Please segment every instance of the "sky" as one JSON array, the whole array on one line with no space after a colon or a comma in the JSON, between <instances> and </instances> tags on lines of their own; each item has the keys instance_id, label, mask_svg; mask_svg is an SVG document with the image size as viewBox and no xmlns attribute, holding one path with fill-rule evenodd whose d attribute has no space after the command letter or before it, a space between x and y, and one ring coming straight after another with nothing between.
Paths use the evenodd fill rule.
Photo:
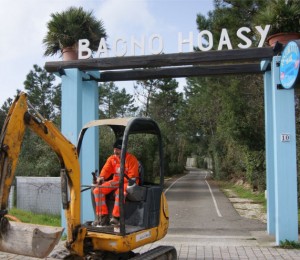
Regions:
<instances>
[{"instance_id":1,"label":"sky","mask_svg":"<svg viewBox=\"0 0 300 260\"><path fill-rule=\"evenodd\" d=\"M125 39L128 43L128 50L130 46L131 36L138 40L145 37L147 43L152 34L156 34L160 36L163 42L163 53L178 53L178 33L181 32L183 39L188 39L190 32L193 34L193 40L197 45L197 29L196 20L197 14L207 15L208 11L213 10L213 0L80 0L13 0L2 0L0 12L0 88L0 108L9 97L14 98L17 89L24 90L24 82L28 73L33 69L33 65L36 64L43 67L47 61L57 61L61 60L61 56L44 57L45 48L42 42L47 32L47 22L51 19L51 14L64 11L71 6L81 6L87 11L93 11L94 16L98 19L103 21L108 37L107 42L110 47L119 38ZM130 92L133 87L134 82L116 82L115 84L121 88L125 87L127 92ZM190 52L188 44L184 44L182 52ZM150 47L145 44L145 55L150 54ZM185 84L184 79L178 79L181 87ZM109 52L110 57L115 57L115 52ZM134 55L142 55L137 51ZM129 49L127 55L132 55Z\"/></svg>"}]
</instances>

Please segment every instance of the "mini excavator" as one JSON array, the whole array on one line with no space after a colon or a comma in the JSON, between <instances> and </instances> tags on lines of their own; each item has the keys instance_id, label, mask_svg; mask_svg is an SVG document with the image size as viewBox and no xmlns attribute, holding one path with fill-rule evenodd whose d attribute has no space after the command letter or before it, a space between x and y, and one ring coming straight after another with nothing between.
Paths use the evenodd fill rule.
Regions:
<instances>
[{"instance_id":1,"label":"mini excavator","mask_svg":"<svg viewBox=\"0 0 300 260\"><path fill-rule=\"evenodd\" d=\"M51 253L51 257L59 259L177 259L176 249L172 246L159 246L141 254L135 250L145 245L162 239L167 233L169 222L169 215L167 202L163 191L164 177L162 139L159 127L156 122L149 118L126 118L95 120L85 125L79 135L77 147L72 144L55 126L52 122L45 119L29 104L26 93L20 93L13 102L3 126L0 139L0 251L33 257L44 258ZM14 176L26 127L31 130L47 143L56 154L60 163L61 190L62 196L62 207L65 213L67 238L63 253L57 252L53 255L53 250L59 241L64 231L63 227L52 227L19 223L10 219L7 211L9 194ZM87 190L93 190L96 184L81 185L81 176L79 155L85 133L90 128L103 126L110 127L114 133L116 138L122 138L121 160L119 188L120 204L120 223L116 226L107 226L93 225L93 220L81 223L81 194ZM133 184L130 191L128 189L128 197L124 198L124 166L129 137L136 134L149 135L156 137L158 146L157 153L159 158L157 178L147 181L146 172L138 184ZM107 201L108 206L113 204Z\"/></svg>"}]
</instances>

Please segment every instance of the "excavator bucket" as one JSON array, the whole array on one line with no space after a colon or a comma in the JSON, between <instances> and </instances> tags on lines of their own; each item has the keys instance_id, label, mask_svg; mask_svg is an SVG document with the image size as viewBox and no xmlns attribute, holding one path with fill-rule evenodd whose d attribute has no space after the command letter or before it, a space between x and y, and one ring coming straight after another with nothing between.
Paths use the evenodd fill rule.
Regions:
<instances>
[{"instance_id":1,"label":"excavator bucket","mask_svg":"<svg viewBox=\"0 0 300 260\"><path fill-rule=\"evenodd\" d=\"M6 217L2 217L0 224L0 251L10 253L33 257L40 258L44 258L48 256L55 246L59 241L61 236L64 229L60 227L54 227L38 225L16 222L9 222Z\"/></svg>"}]
</instances>

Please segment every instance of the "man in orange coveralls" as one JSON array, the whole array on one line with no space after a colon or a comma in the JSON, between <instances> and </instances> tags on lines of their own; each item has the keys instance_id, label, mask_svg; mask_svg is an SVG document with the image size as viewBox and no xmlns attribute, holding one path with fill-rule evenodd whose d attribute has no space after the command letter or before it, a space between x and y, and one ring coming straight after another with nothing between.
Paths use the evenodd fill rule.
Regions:
<instances>
[{"instance_id":1,"label":"man in orange coveralls","mask_svg":"<svg viewBox=\"0 0 300 260\"><path fill-rule=\"evenodd\" d=\"M109 157L106 162L101 171L100 175L97 179L97 183L102 185L100 187L96 187L93 192L94 193L96 208L96 213L99 217L100 221L95 224L103 226L110 224L113 225L118 225L119 223L120 212L119 207L119 191L120 163L120 159L122 144L122 140L117 140L113 146L114 150L114 154ZM130 153L126 153L125 160L125 166L124 173L131 179L135 178L138 183L138 161L136 157ZM106 198L105 196L115 190L115 199L113 211L111 220L109 221L108 209L106 203ZM128 179L124 177L124 198L127 195L126 190L128 183ZM112 180L106 181L112 174L113 174Z\"/></svg>"}]
</instances>

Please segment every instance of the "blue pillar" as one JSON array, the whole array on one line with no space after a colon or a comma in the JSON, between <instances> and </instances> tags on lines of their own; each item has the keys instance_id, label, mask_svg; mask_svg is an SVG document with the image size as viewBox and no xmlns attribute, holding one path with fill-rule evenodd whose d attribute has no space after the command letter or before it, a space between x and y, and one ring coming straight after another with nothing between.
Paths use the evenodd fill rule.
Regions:
<instances>
[{"instance_id":1,"label":"blue pillar","mask_svg":"<svg viewBox=\"0 0 300 260\"><path fill-rule=\"evenodd\" d=\"M82 107L82 77L81 72L77 69L66 69L65 72L67 74L62 76L62 105L61 109L62 117L61 121L62 125L61 128L63 133L69 141L76 145L78 136L82 126L82 115L81 111Z\"/></svg>"},{"instance_id":2,"label":"blue pillar","mask_svg":"<svg viewBox=\"0 0 300 260\"><path fill-rule=\"evenodd\" d=\"M99 168L99 130L96 126L87 130L82 144L81 157L81 182L88 185L92 183L92 177L91 172ZM96 81L83 81L82 94L83 99L82 102L82 126L91 121L99 118L98 109L99 104L98 97L98 85ZM89 220L94 220L94 214L91 202L91 192L92 191L88 190L82 193L82 205L81 210L82 222ZM99 72L89 72L89 74L92 74L95 78L99 78L100 74Z\"/></svg>"},{"instance_id":3,"label":"blue pillar","mask_svg":"<svg viewBox=\"0 0 300 260\"><path fill-rule=\"evenodd\" d=\"M63 134L72 144L76 145L78 136L81 129L82 123L82 115L81 111L82 107L82 83L81 85L82 79L81 72L77 69L65 69L65 75L62 76L62 85L61 90L62 90L61 121L61 130ZM61 215L61 226L66 228L66 221L65 217L64 210L62 210Z\"/></svg>"},{"instance_id":4,"label":"blue pillar","mask_svg":"<svg viewBox=\"0 0 300 260\"><path fill-rule=\"evenodd\" d=\"M271 72L268 68L270 65L270 61L263 61L261 64L262 71L265 71L264 76L264 89L265 123L265 138L266 160L266 175L267 197L267 232L271 235L275 235L275 195L274 165L274 145L273 122L273 114L274 108L273 110L272 87L272 83Z\"/></svg>"},{"instance_id":5,"label":"blue pillar","mask_svg":"<svg viewBox=\"0 0 300 260\"><path fill-rule=\"evenodd\" d=\"M297 195L297 178L296 155L296 142L295 119L295 110L294 89L287 90L278 88L280 81L279 72L280 56L273 57L272 68L272 91L273 103L274 151L274 172L275 180L274 184L275 190L275 208L276 244L279 245L281 241L287 240L294 241L298 241L298 218Z\"/></svg>"},{"instance_id":6,"label":"blue pillar","mask_svg":"<svg viewBox=\"0 0 300 260\"><path fill-rule=\"evenodd\" d=\"M98 86L96 81L83 81L83 77L87 79L88 75L76 69L65 69L65 73L62 77L62 132L70 142L77 146L78 136L83 125L92 120L98 119ZM80 159L81 171L81 185L90 185L92 182L91 172L98 168L99 148L98 150L99 145L98 130L94 129L89 129L86 134L83 142ZM94 219L94 215L92 207L90 190L81 193L81 222ZM61 220L63 227L66 227L66 222L63 210ZM94 77L100 73L93 72Z\"/></svg>"}]
</instances>

